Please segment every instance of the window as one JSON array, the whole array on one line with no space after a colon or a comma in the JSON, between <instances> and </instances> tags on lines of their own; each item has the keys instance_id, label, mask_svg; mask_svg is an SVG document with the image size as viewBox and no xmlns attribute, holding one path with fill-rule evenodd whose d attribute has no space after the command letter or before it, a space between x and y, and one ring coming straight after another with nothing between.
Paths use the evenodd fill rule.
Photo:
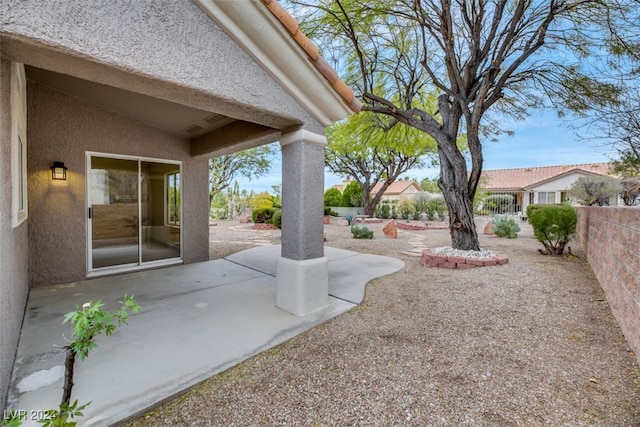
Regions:
<instances>
[{"instance_id":1,"label":"window","mask_svg":"<svg viewBox=\"0 0 640 427\"><path fill-rule=\"evenodd\" d=\"M538 203L541 204L554 204L555 202L555 192L539 192L538 195Z\"/></svg>"},{"instance_id":2,"label":"window","mask_svg":"<svg viewBox=\"0 0 640 427\"><path fill-rule=\"evenodd\" d=\"M166 175L166 192L167 196L166 211L166 224L169 225L180 226L180 172L173 172Z\"/></svg>"},{"instance_id":3,"label":"window","mask_svg":"<svg viewBox=\"0 0 640 427\"><path fill-rule=\"evenodd\" d=\"M16 227L22 223L27 217L27 161L26 118L27 113L26 102L26 92L24 66L19 63L13 63L11 73L11 165L12 187L12 226Z\"/></svg>"}]
</instances>

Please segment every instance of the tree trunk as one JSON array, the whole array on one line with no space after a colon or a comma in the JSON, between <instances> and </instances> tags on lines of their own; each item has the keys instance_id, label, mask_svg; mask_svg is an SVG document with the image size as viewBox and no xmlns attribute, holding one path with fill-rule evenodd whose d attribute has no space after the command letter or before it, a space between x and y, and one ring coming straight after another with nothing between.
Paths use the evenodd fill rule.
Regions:
<instances>
[{"instance_id":1,"label":"tree trunk","mask_svg":"<svg viewBox=\"0 0 640 427\"><path fill-rule=\"evenodd\" d=\"M479 243L473 215L473 202L463 196L459 193L442 190L449 210L449 225L452 242L452 247L455 249L479 251L480 247Z\"/></svg>"},{"instance_id":2,"label":"tree trunk","mask_svg":"<svg viewBox=\"0 0 640 427\"><path fill-rule=\"evenodd\" d=\"M364 214L370 217L372 217L374 216L374 212L375 206L372 202L371 200L362 201L364 202Z\"/></svg>"},{"instance_id":3,"label":"tree trunk","mask_svg":"<svg viewBox=\"0 0 640 427\"><path fill-rule=\"evenodd\" d=\"M473 215L473 200L469 193L469 185L467 179L467 171L465 159L460 153L454 155L450 149L448 157L442 148L446 144L451 144L450 141L439 142L440 174L439 184L449 211L449 226L453 249L479 251L480 247Z\"/></svg>"},{"instance_id":4,"label":"tree trunk","mask_svg":"<svg viewBox=\"0 0 640 427\"><path fill-rule=\"evenodd\" d=\"M68 347L66 349L67 352L65 360L65 375L63 389L63 394L61 404L69 405L71 397L72 388L74 384L73 381L75 358L76 354L72 348Z\"/></svg>"}]
</instances>

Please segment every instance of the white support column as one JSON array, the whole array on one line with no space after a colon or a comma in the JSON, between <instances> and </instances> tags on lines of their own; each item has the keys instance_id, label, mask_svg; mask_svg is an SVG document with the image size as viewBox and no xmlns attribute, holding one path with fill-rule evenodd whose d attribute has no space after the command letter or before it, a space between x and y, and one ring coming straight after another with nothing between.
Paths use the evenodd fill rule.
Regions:
<instances>
[{"instance_id":1,"label":"white support column","mask_svg":"<svg viewBox=\"0 0 640 427\"><path fill-rule=\"evenodd\" d=\"M277 263L276 284L276 305L284 310L298 316L304 316L327 306L329 302L328 293L328 260L324 255L323 226L324 162L324 148L326 144L326 137L300 129L282 136L280 143L282 147L283 194L282 219L282 253Z\"/></svg>"}]
</instances>

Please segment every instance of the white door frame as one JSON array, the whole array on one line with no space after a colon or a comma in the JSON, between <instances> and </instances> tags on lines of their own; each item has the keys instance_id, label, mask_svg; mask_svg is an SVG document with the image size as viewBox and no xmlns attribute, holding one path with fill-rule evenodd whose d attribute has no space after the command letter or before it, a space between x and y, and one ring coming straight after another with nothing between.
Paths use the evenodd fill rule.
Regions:
<instances>
[{"instance_id":1,"label":"white door frame","mask_svg":"<svg viewBox=\"0 0 640 427\"><path fill-rule=\"evenodd\" d=\"M105 267L93 268L92 218L90 218L92 182L91 163L92 157L100 157L114 159L132 160L137 161L138 167L138 201L140 200L141 194L141 166L142 162L148 162L178 165L180 172L180 190L182 194L184 190L183 183L183 162L174 160L137 156L124 155L100 152L87 151L85 155L86 161L86 218L87 222L86 233L86 237L87 251L86 255L87 277L92 277L164 266L183 264L184 251L183 208L182 201L180 204L180 253L179 258L173 258L143 262L141 254L143 233L141 220L138 224L138 262L127 264ZM141 218L141 204L138 202L138 218Z\"/></svg>"}]
</instances>

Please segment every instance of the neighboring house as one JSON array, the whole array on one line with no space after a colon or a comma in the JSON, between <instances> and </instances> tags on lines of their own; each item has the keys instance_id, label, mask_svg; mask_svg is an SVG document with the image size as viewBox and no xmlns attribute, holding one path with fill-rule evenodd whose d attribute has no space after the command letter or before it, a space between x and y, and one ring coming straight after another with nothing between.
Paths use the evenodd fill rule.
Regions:
<instances>
[{"instance_id":1,"label":"neighboring house","mask_svg":"<svg viewBox=\"0 0 640 427\"><path fill-rule=\"evenodd\" d=\"M0 8L0 272L0 403L4 404L29 288L81 280L100 275L208 260L208 158L277 141L282 145L283 194L282 251L278 264L276 304L294 314L303 315L327 305L328 262L323 248L323 194L325 127L361 108L357 99L318 53L318 48L298 30L296 21L275 1L159 0L118 0L106 1L60 0L45 2L5 0Z\"/></svg>"},{"instance_id":2,"label":"neighboring house","mask_svg":"<svg viewBox=\"0 0 640 427\"><path fill-rule=\"evenodd\" d=\"M412 181L395 181L387 187L381 197L380 202L385 202L394 204L398 204L405 200L414 201L420 198L429 196L429 193L423 191L418 182ZM373 197L378 194L382 187L382 183L377 183L372 190L371 195Z\"/></svg>"},{"instance_id":3,"label":"neighboring house","mask_svg":"<svg viewBox=\"0 0 640 427\"><path fill-rule=\"evenodd\" d=\"M414 201L419 198L422 197L430 196L431 194L424 191L417 182L411 180L409 181L395 181L386 188L381 198L381 202L384 201L391 203L398 203L404 200L410 200ZM351 182L350 179L346 179L343 183L332 186L332 188L336 188L342 193L345 187ZM377 183L373 188L371 192L371 197L374 197L381 190L383 183Z\"/></svg>"},{"instance_id":4,"label":"neighboring house","mask_svg":"<svg viewBox=\"0 0 640 427\"><path fill-rule=\"evenodd\" d=\"M567 192L573 183L582 177L609 177L611 165L607 163L592 163L590 164L583 164L537 167L494 170L483 170L480 186L482 191L492 194L507 194L513 196L514 203L507 211L522 215L529 204L550 204L570 201Z\"/></svg>"}]
</instances>

